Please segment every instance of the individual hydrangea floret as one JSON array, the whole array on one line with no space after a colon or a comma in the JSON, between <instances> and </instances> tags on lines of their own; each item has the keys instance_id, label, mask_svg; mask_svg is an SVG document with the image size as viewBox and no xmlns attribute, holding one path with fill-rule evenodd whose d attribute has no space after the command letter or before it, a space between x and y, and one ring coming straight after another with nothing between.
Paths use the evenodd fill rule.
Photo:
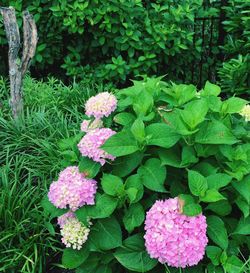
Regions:
<instances>
[{"instance_id":1,"label":"individual hydrangea floret","mask_svg":"<svg viewBox=\"0 0 250 273\"><path fill-rule=\"evenodd\" d=\"M84 132L88 132L95 129L103 127L103 123L102 120L98 119L96 119L91 122L91 120L83 120L83 122L81 124L81 131Z\"/></svg>"},{"instance_id":2,"label":"individual hydrangea floret","mask_svg":"<svg viewBox=\"0 0 250 273\"><path fill-rule=\"evenodd\" d=\"M147 251L151 258L156 258L161 263L166 263L170 266L183 268L196 265L203 257L205 253L205 248L208 242L206 234L207 225L205 216L201 215L192 217L181 214L179 210L179 205L178 198L174 198L161 201L157 201L147 213L145 224L146 233L144 237Z\"/></svg>"},{"instance_id":3,"label":"individual hydrangea floret","mask_svg":"<svg viewBox=\"0 0 250 273\"><path fill-rule=\"evenodd\" d=\"M61 209L69 207L73 211L77 210L77 209L86 204L89 205L94 205L95 201L95 196L97 188L97 183L95 180L86 178L84 174L79 172L78 167L74 166L70 166L72 167L68 167L61 172L57 181L53 182L50 187L48 195L49 200L57 207Z\"/></svg>"},{"instance_id":4,"label":"individual hydrangea floret","mask_svg":"<svg viewBox=\"0 0 250 273\"><path fill-rule=\"evenodd\" d=\"M87 241L90 231L89 227L86 226L81 223L77 218L73 217L69 217L68 219L64 219L63 225L61 228L60 232L62 236L62 241L65 245L67 248L71 247L74 249L80 250L81 249L83 244ZM89 221L89 225L91 224Z\"/></svg>"},{"instance_id":5,"label":"individual hydrangea floret","mask_svg":"<svg viewBox=\"0 0 250 273\"><path fill-rule=\"evenodd\" d=\"M89 116L93 116L97 119L103 118L104 116L107 117L116 109L117 105L117 101L116 97L112 94L108 92L104 92L97 94L98 95L92 97L86 102L85 107L86 115Z\"/></svg>"},{"instance_id":6,"label":"individual hydrangea floret","mask_svg":"<svg viewBox=\"0 0 250 273\"><path fill-rule=\"evenodd\" d=\"M244 117L246 122L249 122L250 120L250 105L245 105L242 109L239 114Z\"/></svg>"},{"instance_id":7,"label":"individual hydrangea floret","mask_svg":"<svg viewBox=\"0 0 250 273\"><path fill-rule=\"evenodd\" d=\"M105 159L115 160L115 157L109 154L100 148L106 141L108 139L113 135L116 133L116 132L108 128L100 128L98 129L92 130L85 135L82 139L78 145L78 147L82 155L88 157L97 162L101 163L101 165L104 165L106 161Z\"/></svg>"}]
</instances>

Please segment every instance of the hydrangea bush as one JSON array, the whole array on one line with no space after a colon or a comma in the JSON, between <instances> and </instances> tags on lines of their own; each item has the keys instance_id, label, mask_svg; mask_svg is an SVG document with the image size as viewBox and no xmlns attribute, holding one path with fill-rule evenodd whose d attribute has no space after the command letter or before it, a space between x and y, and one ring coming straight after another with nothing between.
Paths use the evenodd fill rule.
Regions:
<instances>
[{"instance_id":1,"label":"hydrangea bush","mask_svg":"<svg viewBox=\"0 0 250 273\"><path fill-rule=\"evenodd\" d=\"M235 97L224 100L220 97L220 87L207 82L204 88L198 91L194 85L166 83L160 78L147 78L141 81L134 81L132 86L112 94L105 92L92 97L86 102L85 109L86 118L79 127L79 135L59 141L59 146L64 157L58 180L51 184L48 195L43 199L43 206L49 220L46 224L50 231L54 233L53 223L57 223L65 249L62 258L62 262L65 268L74 269L79 273L165 272L182 272L237 273L244 272L249 254L250 246L250 210L250 147L249 122L250 108L245 100Z\"/></svg>"}]
</instances>

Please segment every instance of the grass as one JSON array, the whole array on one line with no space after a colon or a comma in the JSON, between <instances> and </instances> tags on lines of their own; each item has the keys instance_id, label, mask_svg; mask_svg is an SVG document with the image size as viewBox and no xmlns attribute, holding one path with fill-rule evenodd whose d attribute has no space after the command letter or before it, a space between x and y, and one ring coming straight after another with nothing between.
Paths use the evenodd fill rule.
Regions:
<instances>
[{"instance_id":1,"label":"grass","mask_svg":"<svg viewBox=\"0 0 250 273\"><path fill-rule=\"evenodd\" d=\"M58 146L58 141L73 135L79 131L79 127L83 117L83 103L89 96L107 89L109 86L85 83L74 84L70 86L66 86L53 78L44 83L27 77L24 82L24 102L25 106L24 115L18 120L13 120L10 115L10 110L8 104L9 97L8 84L4 79L0 78L0 97L1 101L0 108L0 272L13 273L33 273L56 272L48 267L48 263L52 264L57 261L55 254L60 247L59 239L49 233L45 226L45 221L42 209L40 205L41 200L48 190L48 186L62 168L61 162L63 158Z\"/></svg>"}]
</instances>

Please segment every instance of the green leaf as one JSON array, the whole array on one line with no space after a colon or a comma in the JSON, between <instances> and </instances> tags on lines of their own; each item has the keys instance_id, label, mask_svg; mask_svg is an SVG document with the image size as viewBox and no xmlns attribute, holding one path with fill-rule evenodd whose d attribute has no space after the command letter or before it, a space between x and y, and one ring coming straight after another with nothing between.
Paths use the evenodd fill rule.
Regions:
<instances>
[{"instance_id":1,"label":"green leaf","mask_svg":"<svg viewBox=\"0 0 250 273\"><path fill-rule=\"evenodd\" d=\"M116 218L112 217L111 218L107 218L99 220L97 222L91 229L91 234L90 232L89 240L100 250L108 250L113 249L122 245L122 235L121 228Z\"/></svg>"},{"instance_id":2,"label":"green leaf","mask_svg":"<svg viewBox=\"0 0 250 273\"><path fill-rule=\"evenodd\" d=\"M121 156L123 156L134 153L135 152L139 149L137 145L137 143L134 137L131 132L127 131L124 131L117 133L109 138L101 148L103 149L110 154L111 154L118 157Z\"/></svg>"},{"instance_id":3,"label":"green leaf","mask_svg":"<svg viewBox=\"0 0 250 273\"><path fill-rule=\"evenodd\" d=\"M213 84L208 81L207 80L204 88L205 89L201 91L201 95L204 96L218 96L220 94L221 90L221 88L217 85Z\"/></svg>"},{"instance_id":4,"label":"green leaf","mask_svg":"<svg viewBox=\"0 0 250 273\"><path fill-rule=\"evenodd\" d=\"M196 128L197 125L204 121L206 115L208 111L208 107L207 102L205 99L198 99L200 100L195 100L190 102L185 106L184 110L181 111L181 116L183 120L192 130Z\"/></svg>"},{"instance_id":5,"label":"green leaf","mask_svg":"<svg viewBox=\"0 0 250 273\"><path fill-rule=\"evenodd\" d=\"M151 95L147 92L144 90L138 94L135 99L133 104L133 108L137 116L146 115L152 108L154 103L152 95Z\"/></svg>"},{"instance_id":6,"label":"green leaf","mask_svg":"<svg viewBox=\"0 0 250 273\"><path fill-rule=\"evenodd\" d=\"M135 138L136 139L140 142L144 142L143 141L145 138L145 126L142 120L143 119L137 118L134 122L131 127L131 131Z\"/></svg>"},{"instance_id":7,"label":"green leaf","mask_svg":"<svg viewBox=\"0 0 250 273\"><path fill-rule=\"evenodd\" d=\"M98 265L100 258L100 257L95 254L90 254L88 258L76 269L76 273L95 273L95 271Z\"/></svg>"},{"instance_id":8,"label":"green leaf","mask_svg":"<svg viewBox=\"0 0 250 273\"><path fill-rule=\"evenodd\" d=\"M111 215L116 208L117 206L118 200L113 197L106 194L97 194L96 197L96 202L94 206L88 206L88 213L90 217L94 219L101 218L105 218Z\"/></svg>"},{"instance_id":9,"label":"green leaf","mask_svg":"<svg viewBox=\"0 0 250 273\"><path fill-rule=\"evenodd\" d=\"M76 250L72 248L65 248L63 252L62 261L62 263L66 268L71 269L77 268L79 266L88 258L89 253L89 249L84 244L83 246L80 250Z\"/></svg>"},{"instance_id":10,"label":"green leaf","mask_svg":"<svg viewBox=\"0 0 250 273\"><path fill-rule=\"evenodd\" d=\"M232 177L226 174L222 173L218 173L210 175L207 178L206 176L209 189L215 189L219 190L221 188L226 186L231 182L232 178Z\"/></svg>"},{"instance_id":11,"label":"green leaf","mask_svg":"<svg viewBox=\"0 0 250 273\"><path fill-rule=\"evenodd\" d=\"M145 164L138 169L138 173L142 178L142 179L144 186L151 190L159 192L166 192L165 188L164 187L164 183L166 179L166 168L163 166L161 166L161 162L160 160L155 158L152 158L147 160Z\"/></svg>"},{"instance_id":12,"label":"green leaf","mask_svg":"<svg viewBox=\"0 0 250 273\"><path fill-rule=\"evenodd\" d=\"M246 200L243 197L239 196L238 197L235 202L241 211L242 211L245 218L249 216L250 214L250 207Z\"/></svg>"},{"instance_id":13,"label":"green leaf","mask_svg":"<svg viewBox=\"0 0 250 273\"><path fill-rule=\"evenodd\" d=\"M206 178L199 173L195 171L189 170L188 173L188 182L189 188L192 194L196 196L204 196L206 191L207 191L208 187Z\"/></svg>"},{"instance_id":14,"label":"green leaf","mask_svg":"<svg viewBox=\"0 0 250 273\"><path fill-rule=\"evenodd\" d=\"M133 114L124 112L125 113L121 113L117 114L114 118L114 121L119 124L125 126L131 125L136 118Z\"/></svg>"},{"instance_id":15,"label":"green leaf","mask_svg":"<svg viewBox=\"0 0 250 273\"><path fill-rule=\"evenodd\" d=\"M231 145L237 143L238 141L234 136L230 130L222 123L214 120L215 121L205 122L203 123L199 131L196 135L195 140L197 143L206 144L226 144Z\"/></svg>"},{"instance_id":16,"label":"green leaf","mask_svg":"<svg viewBox=\"0 0 250 273\"><path fill-rule=\"evenodd\" d=\"M248 218L241 218L235 231L234 230L234 234L246 235L250 235L250 217L246 217Z\"/></svg>"},{"instance_id":17,"label":"green leaf","mask_svg":"<svg viewBox=\"0 0 250 273\"><path fill-rule=\"evenodd\" d=\"M135 228L140 226L144 221L145 217L145 213L143 208L141 204L137 203L135 204L133 204L127 209L123 218L123 222L126 229L129 233L133 231L134 229Z\"/></svg>"},{"instance_id":18,"label":"green leaf","mask_svg":"<svg viewBox=\"0 0 250 273\"><path fill-rule=\"evenodd\" d=\"M240 193L242 197L244 197L246 201L247 201L249 205L250 203L250 175L245 176L241 181L232 182L233 187Z\"/></svg>"},{"instance_id":19,"label":"green leaf","mask_svg":"<svg viewBox=\"0 0 250 273\"><path fill-rule=\"evenodd\" d=\"M170 148L172 146L176 143L177 143L180 138L180 135L178 134L171 128L167 125L162 123L155 123L146 127L146 134L149 138L148 143L148 145L154 145L166 148Z\"/></svg>"},{"instance_id":20,"label":"green leaf","mask_svg":"<svg viewBox=\"0 0 250 273\"><path fill-rule=\"evenodd\" d=\"M124 177L131 173L134 169L138 167L142 160L144 155L142 152L136 152L130 155L117 158L112 164L113 169L112 173L120 177Z\"/></svg>"},{"instance_id":21,"label":"green leaf","mask_svg":"<svg viewBox=\"0 0 250 273\"><path fill-rule=\"evenodd\" d=\"M124 186L121 178L120 177L109 174L103 174L103 176L101 180L101 184L104 191L106 193L112 196L118 196L123 192L124 188Z\"/></svg>"},{"instance_id":22,"label":"green leaf","mask_svg":"<svg viewBox=\"0 0 250 273\"><path fill-rule=\"evenodd\" d=\"M227 231L225 227L224 223L219 217L215 216L208 216L207 219L207 226L208 224L207 232L210 239L224 250L228 247L228 236Z\"/></svg>"},{"instance_id":23,"label":"green leaf","mask_svg":"<svg viewBox=\"0 0 250 273\"><path fill-rule=\"evenodd\" d=\"M196 154L194 148L190 146L184 146L182 150L182 157L181 166L186 167L190 165L191 164L198 162L198 157L197 159Z\"/></svg>"},{"instance_id":24,"label":"green leaf","mask_svg":"<svg viewBox=\"0 0 250 273\"><path fill-rule=\"evenodd\" d=\"M226 260L226 262L223 266L225 270L225 272L230 273L242 273L247 271L243 271L244 269L244 263L236 256L232 256L230 257Z\"/></svg>"},{"instance_id":25,"label":"green leaf","mask_svg":"<svg viewBox=\"0 0 250 273\"><path fill-rule=\"evenodd\" d=\"M202 197L199 199L203 202L208 202L206 203L221 201L219 200L227 199L215 189L208 189L205 194L206 195Z\"/></svg>"},{"instance_id":26,"label":"green leaf","mask_svg":"<svg viewBox=\"0 0 250 273\"><path fill-rule=\"evenodd\" d=\"M49 214L51 219L62 215L67 212L67 209L60 209L55 207L49 200L47 194L43 197L43 198L41 202L41 205L45 212Z\"/></svg>"},{"instance_id":27,"label":"green leaf","mask_svg":"<svg viewBox=\"0 0 250 273\"><path fill-rule=\"evenodd\" d=\"M202 207L198 204L192 203L194 204L190 203L192 204L188 204L184 205L183 210L183 214L184 214L188 216L195 216L200 214L201 212L202 214Z\"/></svg>"},{"instance_id":28,"label":"green leaf","mask_svg":"<svg viewBox=\"0 0 250 273\"><path fill-rule=\"evenodd\" d=\"M247 101L243 99L235 97L231 97L223 102L221 111L224 113L228 113L230 114L235 113L239 113L242 109L247 103Z\"/></svg>"},{"instance_id":29,"label":"green leaf","mask_svg":"<svg viewBox=\"0 0 250 273\"><path fill-rule=\"evenodd\" d=\"M210 210L214 212L220 216L225 216L231 213L232 209L231 205L230 204L227 200L223 200L209 204L206 208L206 210Z\"/></svg>"},{"instance_id":30,"label":"green leaf","mask_svg":"<svg viewBox=\"0 0 250 273\"><path fill-rule=\"evenodd\" d=\"M213 264L217 266L218 265L220 264L220 257L222 253L222 251L219 247L213 246L207 246L206 249L206 254L210 260L211 260Z\"/></svg>"},{"instance_id":31,"label":"green leaf","mask_svg":"<svg viewBox=\"0 0 250 273\"><path fill-rule=\"evenodd\" d=\"M138 173L127 178L126 182L125 183L125 188L126 190L131 203L135 203L139 201L143 196L144 192L144 189L143 185L142 178ZM133 194L133 196L134 196L135 190L133 189L136 189L136 194L134 198L130 195ZM133 193L131 191L132 188ZM130 194L129 192L130 190Z\"/></svg>"},{"instance_id":32,"label":"green leaf","mask_svg":"<svg viewBox=\"0 0 250 273\"><path fill-rule=\"evenodd\" d=\"M166 165L178 168L180 168L181 162L181 155L180 148L176 145L168 149L159 149L158 151L159 157L162 163L162 165Z\"/></svg>"},{"instance_id":33,"label":"green leaf","mask_svg":"<svg viewBox=\"0 0 250 273\"><path fill-rule=\"evenodd\" d=\"M157 260L151 259L145 249L144 242L143 238L141 234L136 234L126 239L123 243L123 247L117 249L117 250L114 254L115 258L117 259L120 264L129 270L139 272L146 272L152 269L156 266L157 262Z\"/></svg>"},{"instance_id":34,"label":"green leaf","mask_svg":"<svg viewBox=\"0 0 250 273\"><path fill-rule=\"evenodd\" d=\"M86 157L82 157L79 164L79 171L83 173L88 177L90 178L94 178L98 173L101 167L100 163L94 161Z\"/></svg>"}]
</instances>

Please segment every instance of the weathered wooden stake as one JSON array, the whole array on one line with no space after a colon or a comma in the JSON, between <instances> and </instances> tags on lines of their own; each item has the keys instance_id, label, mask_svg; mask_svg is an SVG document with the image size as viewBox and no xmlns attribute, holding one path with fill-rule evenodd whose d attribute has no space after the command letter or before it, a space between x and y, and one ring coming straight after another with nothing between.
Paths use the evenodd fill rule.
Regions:
<instances>
[{"instance_id":1,"label":"weathered wooden stake","mask_svg":"<svg viewBox=\"0 0 250 273\"><path fill-rule=\"evenodd\" d=\"M0 8L0 11L2 15L8 42L9 46L8 58L9 66L10 87L11 95L10 103L12 111L14 118L17 118L21 114L23 110L22 89L22 84L23 78L29 66L31 60L35 54L36 47L38 39L37 34L37 29L33 18L28 11L23 11L23 50L21 60L18 56L19 51L21 46L20 39L20 35L15 13L15 9L12 7L7 8Z\"/></svg>"}]
</instances>

